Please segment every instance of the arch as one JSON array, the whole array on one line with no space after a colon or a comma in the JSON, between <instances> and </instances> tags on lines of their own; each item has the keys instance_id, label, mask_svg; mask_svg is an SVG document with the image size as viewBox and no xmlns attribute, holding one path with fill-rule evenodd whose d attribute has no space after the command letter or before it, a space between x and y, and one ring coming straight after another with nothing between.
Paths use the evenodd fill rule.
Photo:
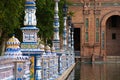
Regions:
<instances>
[{"instance_id":1,"label":"arch","mask_svg":"<svg viewBox=\"0 0 120 80\"><path fill-rule=\"evenodd\" d=\"M115 15L119 15L120 17L120 11L111 11L109 12L102 17L101 22L101 27L104 26L105 27L107 19L112 16Z\"/></svg>"},{"instance_id":2,"label":"arch","mask_svg":"<svg viewBox=\"0 0 120 80\"><path fill-rule=\"evenodd\" d=\"M112 16L116 15L120 16L120 10L115 10L111 11L107 13L102 17L100 22L101 30L101 47L103 42L102 41L102 30L104 33L104 49L101 49L101 54L105 56L107 56L106 51L106 23L108 19Z\"/></svg>"}]
</instances>

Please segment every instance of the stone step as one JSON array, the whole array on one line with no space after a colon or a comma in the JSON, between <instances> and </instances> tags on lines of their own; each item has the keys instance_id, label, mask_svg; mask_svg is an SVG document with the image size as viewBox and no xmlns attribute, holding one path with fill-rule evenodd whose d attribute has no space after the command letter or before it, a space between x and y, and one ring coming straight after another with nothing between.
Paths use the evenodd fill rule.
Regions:
<instances>
[{"instance_id":1,"label":"stone step","mask_svg":"<svg viewBox=\"0 0 120 80\"><path fill-rule=\"evenodd\" d=\"M107 56L107 61L120 61L120 56Z\"/></svg>"}]
</instances>

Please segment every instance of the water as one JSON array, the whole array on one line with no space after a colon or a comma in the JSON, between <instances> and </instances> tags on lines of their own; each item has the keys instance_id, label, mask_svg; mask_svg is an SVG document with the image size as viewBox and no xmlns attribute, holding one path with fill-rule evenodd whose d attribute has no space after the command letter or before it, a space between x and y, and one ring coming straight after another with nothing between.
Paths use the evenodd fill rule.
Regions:
<instances>
[{"instance_id":1,"label":"water","mask_svg":"<svg viewBox=\"0 0 120 80\"><path fill-rule=\"evenodd\" d=\"M110 64L105 63L107 64L97 64L99 63L94 64L82 63L77 63L77 64L73 70L70 74L67 80L120 80L120 64L114 63L116 64L108 63Z\"/></svg>"}]
</instances>

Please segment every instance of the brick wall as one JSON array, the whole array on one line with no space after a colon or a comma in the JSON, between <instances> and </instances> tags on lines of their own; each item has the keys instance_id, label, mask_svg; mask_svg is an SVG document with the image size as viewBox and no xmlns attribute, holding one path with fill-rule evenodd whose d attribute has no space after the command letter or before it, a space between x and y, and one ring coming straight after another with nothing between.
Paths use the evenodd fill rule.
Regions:
<instances>
[{"instance_id":1,"label":"brick wall","mask_svg":"<svg viewBox=\"0 0 120 80\"><path fill-rule=\"evenodd\" d=\"M94 5L90 5L92 4L92 0L84 0L84 1L88 3L89 4L83 3L83 0L71 0L67 0L73 2L73 4L69 6L69 11L72 11L74 14L72 20L73 24L74 22L74 27L81 28L81 36L80 34L81 40L81 54L82 56L86 56L91 57L94 52L95 55L102 56L100 55L105 55L110 52L110 51L112 48L112 46L110 47L107 46L109 44L114 44L114 45L117 44L118 40L117 42L113 42L110 40L107 44L106 46L106 39L107 40L109 40L109 35L110 37L112 32L108 32L106 36L106 22L109 17L113 15L120 15L120 5L116 3L120 3L119 0L105 0L101 2L101 0L94 0L98 2L94 3L95 5L96 3L96 8ZM88 18L89 20L89 24L88 33L89 39L87 43L85 41L85 19ZM96 18L99 18L99 26L98 30L99 34L99 42L97 42L95 41L96 37ZM101 49L101 45L102 45L101 41L102 37L101 32L104 31L105 31L105 48L103 49ZM116 53L118 54L119 50L119 47L117 46L120 46L120 45L117 45L115 46L117 47L113 49L116 50L111 54ZM118 30L117 32L118 36L120 34ZM95 11L96 9L96 13L95 15ZM84 6L87 5L89 6ZM82 2L82 6L81 4ZM108 4L110 5L107 5ZM85 11L87 12L84 12ZM86 14L83 14L84 13Z\"/></svg>"},{"instance_id":2,"label":"brick wall","mask_svg":"<svg viewBox=\"0 0 120 80\"><path fill-rule=\"evenodd\" d=\"M119 52L120 54L120 26L115 27L111 28L113 27L107 27L106 36L107 40L106 41L106 47L107 55L120 55ZM112 34L115 34L116 35L116 39L112 39ZM114 37L114 36L113 35L113 37Z\"/></svg>"}]
</instances>

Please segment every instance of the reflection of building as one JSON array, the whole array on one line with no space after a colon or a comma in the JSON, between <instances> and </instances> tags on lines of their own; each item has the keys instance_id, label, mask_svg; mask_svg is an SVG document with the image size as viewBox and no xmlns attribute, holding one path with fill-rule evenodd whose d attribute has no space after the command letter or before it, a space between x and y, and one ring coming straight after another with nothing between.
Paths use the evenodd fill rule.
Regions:
<instances>
[{"instance_id":1,"label":"reflection of building","mask_svg":"<svg viewBox=\"0 0 120 80\"><path fill-rule=\"evenodd\" d=\"M99 0L67 0L72 2L72 3L69 7L69 11L75 12L74 13L74 15L72 19L74 26L75 29L78 29L78 31L75 35L75 39L77 37L81 39L79 40L77 44L75 41L75 48L76 50L79 46L76 49L76 47L79 43L80 47L80 54L83 61L84 59L82 58L92 58L90 57L94 56L93 58L97 57L98 58L104 60L102 59L106 59L106 56L120 56L120 48L119 50L120 42L120 24L119 26L120 18L120 1L118 0L103 0L105 1ZM80 34L80 36L78 36L76 35ZM95 60L94 58L93 60Z\"/></svg>"},{"instance_id":2,"label":"reflection of building","mask_svg":"<svg viewBox=\"0 0 120 80\"><path fill-rule=\"evenodd\" d=\"M120 66L120 64L83 64L79 65L80 67L80 80L115 80L113 79L118 80L120 79L119 73L120 75L120 70L118 70Z\"/></svg>"}]
</instances>

